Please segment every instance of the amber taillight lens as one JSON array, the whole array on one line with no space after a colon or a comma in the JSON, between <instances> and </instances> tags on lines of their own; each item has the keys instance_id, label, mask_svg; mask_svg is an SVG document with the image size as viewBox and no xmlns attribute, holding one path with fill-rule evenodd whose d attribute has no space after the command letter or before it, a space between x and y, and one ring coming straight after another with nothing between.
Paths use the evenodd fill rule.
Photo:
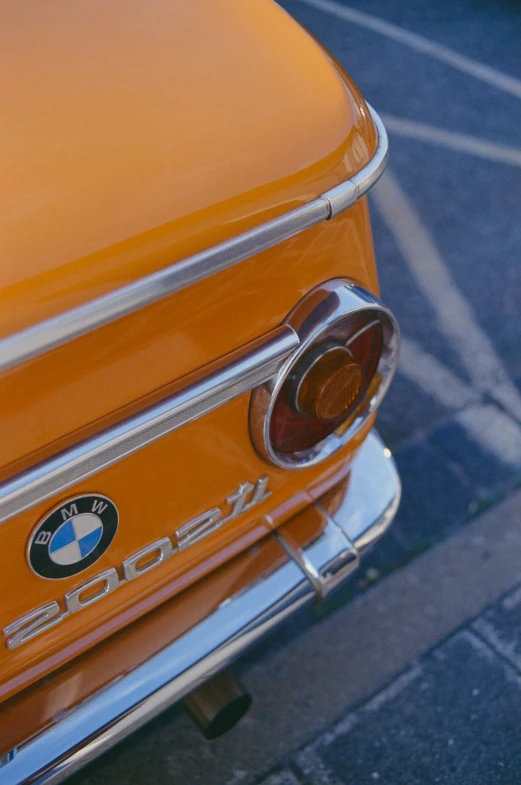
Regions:
<instances>
[{"instance_id":1,"label":"amber taillight lens","mask_svg":"<svg viewBox=\"0 0 521 785\"><path fill-rule=\"evenodd\" d=\"M363 315L359 314L342 325L335 338L320 342L313 346L300 358L285 380L274 405L270 425L270 439L275 450L285 454L303 451L320 442L341 426L346 427L356 416L367 395L375 376L382 350L382 330L380 322L370 313Z\"/></svg>"}]
</instances>

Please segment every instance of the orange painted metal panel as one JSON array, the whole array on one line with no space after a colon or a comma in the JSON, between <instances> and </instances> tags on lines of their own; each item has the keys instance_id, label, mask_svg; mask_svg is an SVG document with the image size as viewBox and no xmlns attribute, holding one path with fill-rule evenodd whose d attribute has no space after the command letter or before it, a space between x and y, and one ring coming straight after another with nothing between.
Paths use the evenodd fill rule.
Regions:
<instances>
[{"instance_id":1,"label":"orange painted metal panel","mask_svg":"<svg viewBox=\"0 0 521 785\"><path fill-rule=\"evenodd\" d=\"M187 3L158 0L148 3L132 0L50 2L8 0L3 4L4 24L0 49L1 70L10 77L1 81L0 99L4 108L0 154L0 236L4 239L0 271L0 335L5 335L153 271L306 202L360 170L373 153L377 138L357 89L345 82L314 42L281 8L266 0L191 0Z\"/></svg>"},{"instance_id":2,"label":"orange painted metal panel","mask_svg":"<svg viewBox=\"0 0 521 785\"><path fill-rule=\"evenodd\" d=\"M337 482L349 469L348 457L370 429L371 423L367 424L350 447L323 465L296 472L289 472L266 464L247 441L248 395L237 399L72 488L65 498L83 493L103 494L115 501L120 513L119 530L108 551L93 565L79 575L58 580L44 580L30 570L25 557L27 539L36 522L54 503L43 503L0 526L0 548L7 549L12 556L0 575L0 594L7 599L0 609L0 629L25 613L49 601L58 600L64 610L63 595L110 567L120 568L124 559L160 537L173 536L180 525L215 506L229 512L224 496L236 490L240 482L253 481L267 473L272 496L188 548L174 554L168 561L81 611L70 616L41 635L15 649L0 648L0 698L5 697L57 667L194 582L271 531ZM22 586L20 591L12 592L12 585Z\"/></svg>"},{"instance_id":3,"label":"orange painted metal panel","mask_svg":"<svg viewBox=\"0 0 521 785\"><path fill-rule=\"evenodd\" d=\"M198 582L188 590L149 613L137 623L128 625L105 642L91 648L88 652L53 672L50 676L3 703L0 718L0 755L52 723L55 717L70 710L117 678L119 674L128 672L153 656L219 607L224 600L237 594L286 561L288 557L275 538L268 536ZM320 516L307 514L306 508L302 513L291 519L285 525L286 532L290 531L299 547L304 547L319 536L323 520ZM320 498L320 503L332 514L335 508L335 499L341 500L346 493L349 477L335 485L327 495Z\"/></svg>"},{"instance_id":4,"label":"orange painted metal panel","mask_svg":"<svg viewBox=\"0 0 521 785\"><path fill-rule=\"evenodd\" d=\"M110 638L108 642L99 644L37 684L3 703L0 718L0 756L53 721L55 717L77 705L123 673L128 672L154 655L217 608L219 604L286 560L287 556L274 538L270 536L197 583L194 587L149 613L138 623L130 625Z\"/></svg>"},{"instance_id":5,"label":"orange painted metal panel","mask_svg":"<svg viewBox=\"0 0 521 785\"><path fill-rule=\"evenodd\" d=\"M152 393L167 394L169 384L278 326L305 293L328 278L349 277L372 291L377 290L375 265L366 203L362 201L334 220L320 224L281 244L152 305L7 372L0 376L2 415L0 422L0 462L5 477L85 435L99 430L101 418L112 415L112 420L123 417L122 409Z\"/></svg>"},{"instance_id":6,"label":"orange painted metal panel","mask_svg":"<svg viewBox=\"0 0 521 785\"><path fill-rule=\"evenodd\" d=\"M105 1L57 3L8 3L9 33L0 46L0 64L11 77L0 85L0 99L6 107L1 150L0 231L5 243L0 261L0 337L94 298L305 203L359 171L376 151L376 133L360 94L307 35L276 5L263 0L169 2ZM350 455L370 427L370 422L349 447L322 466L292 473L267 465L255 452L248 433L248 395L244 395L80 484L0 526L0 548L11 555L0 573L0 629L28 611L53 600L156 539L172 534L181 524L225 500L241 483L269 474L270 499L135 581L15 650L0 649L0 699L6 699L124 627L243 551L345 476ZM3 479L164 395L176 380L276 327L304 294L327 279L346 276L376 293L377 283L366 199L343 215L0 376L0 475ZM38 519L63 498L92 491L112 498L120 510L120 528L111 547L96 564L77 577L48 582L30 572L25 555L27 540Z\"/></svg>"}]
</instances>

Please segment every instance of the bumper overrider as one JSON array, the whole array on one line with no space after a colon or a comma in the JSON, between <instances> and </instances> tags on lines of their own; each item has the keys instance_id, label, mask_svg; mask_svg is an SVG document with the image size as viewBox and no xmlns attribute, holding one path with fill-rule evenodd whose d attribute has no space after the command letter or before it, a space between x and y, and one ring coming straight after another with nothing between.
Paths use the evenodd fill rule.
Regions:
<instances>
[{"instance_id":1,"label":"bumper overrider","mask_svg":"<svg viewBox=\"0 0 521 785\"><path fill-rule=\"evenodd\" d=\"M4 758L4 765L0 767L0 784L7 785L22 783L55 783L60 782L192 691L230 663L290 615L308 603L322 598L347 579L359 564L360 555L380 537L392 521L400 500L400 483L391 454L374 431L364 442L352 463L347 490L332 517L318 502L300 514L312 514L321 519L320 535L305 547L299 547L291 534L295 519L279 528L274 534L287 557L282 564L235 595L228 598L212 613L157 654L87 700L46 730Z\"/></svg>"}]
</instances>

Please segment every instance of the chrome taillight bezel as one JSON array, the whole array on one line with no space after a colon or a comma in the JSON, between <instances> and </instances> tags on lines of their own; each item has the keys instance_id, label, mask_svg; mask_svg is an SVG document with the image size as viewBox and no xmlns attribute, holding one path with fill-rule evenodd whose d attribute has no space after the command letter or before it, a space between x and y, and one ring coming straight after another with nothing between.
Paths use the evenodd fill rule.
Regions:
<instances>
[{"instance_id":1,"label":"chrome taillight bezel","mask_svg":"<svg viewBox=\"0 0 521 785\"><path fill-rule=\"evenodd\" d=\"M255 448L266 461L285 469L303 469L314 465L333 455L350 441L376 410L386 393L395 371L399 352L400 336L398 324L391 311L368 291L345 279L333 279L312 290L298 303L283 323L294 330L299 339L299 346L285 362L276 376L253 391L250 404L250 433ZM376 370L381 379L378 388L371 397L362 402L354 420L347 428L339 429L308 449L293 453L283 453L275 449L270 439L270 426L275 402L288 375L302 356L313 345L333 336L336 328L347 318L361 312L370 312L381 324L383 336L382 352Z\"/></svg>"}]
</instances>

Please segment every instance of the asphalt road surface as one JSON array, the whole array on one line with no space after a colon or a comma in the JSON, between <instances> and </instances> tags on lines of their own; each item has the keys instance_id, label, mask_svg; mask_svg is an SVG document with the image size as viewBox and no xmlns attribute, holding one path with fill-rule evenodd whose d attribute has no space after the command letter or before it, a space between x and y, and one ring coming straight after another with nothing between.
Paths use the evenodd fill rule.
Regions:
<instances>
[{"instance_id":1,"label":"asphalt road surface","mask_svg":"<svg viewBox=\"0 0 521 785\"><path fill-rule=\"evenodd\" d=\"M509 496L511 521L520 503L515 491L521 477L521 5L513 0L456 0L450 3L427 3L423 0L283 0L282 5L331 50L386 122L390 138L390 165L370 200L383 297L399 318L404 336L399 372L380 414L379 429L396 456L404 486L403 503L394 526L368 561L356 582L336 596L324 611L302 614L237 666L256 685L259 708L228 738L210 744L202 740L178 708L171 711L75 778L74 783L175 783L179 785L246 785L268 776L270 785L366 783L435 783L521 782L519 729L521 706L517 631L521 622L519 591L497 601L518 580L517 553L495 552L497 534L507 515L499 501ZM379 646L366 643L362 664L356 665L357 650L370 634L384 606L387 623L403 624L401 637L386 636ZM445 582L432 589L444 602L422 605L422 588L459 547L461 558ZM327 632L332 639L316 657L324 665L309 673L312 644ZM413 655L434 647L433 653L392 681ZM438 641L479 612L478 619L444 644ZM356 636L333 637L359 614ZM462 572L466 556L474 547L482 549L474 567ZM308 676L291 693L283 690L300 671ZM431 612L431 636L421 637L420 628ZM414 646L398 663L409 630ZM515 527L503 536L517 544ZM405 619L415 617L417 626L411 633ZM387 689L366 701L387 680ZM399 615L406 598L409 610ZM383 647L387 666L378 657Z\"/></svg>"}]
</instances>

